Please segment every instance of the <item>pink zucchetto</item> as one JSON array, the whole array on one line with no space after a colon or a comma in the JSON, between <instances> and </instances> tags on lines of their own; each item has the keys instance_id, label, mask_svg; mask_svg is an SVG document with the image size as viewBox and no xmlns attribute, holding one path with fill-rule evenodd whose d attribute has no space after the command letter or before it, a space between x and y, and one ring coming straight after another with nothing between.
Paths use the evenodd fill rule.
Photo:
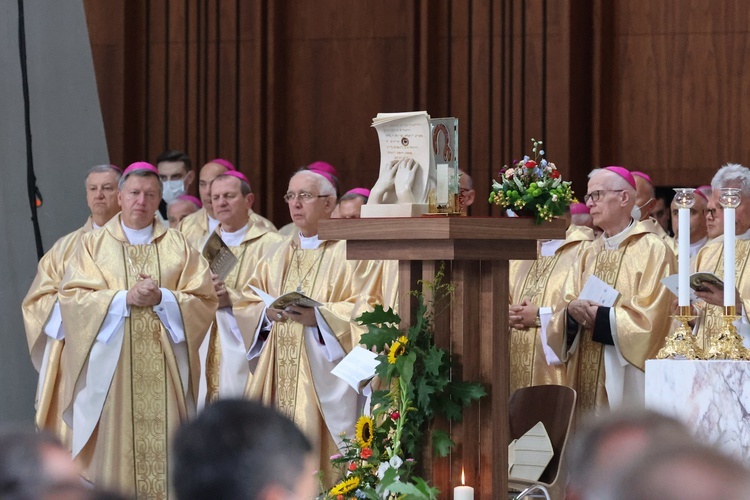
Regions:
<instances>
[{"instance_id":1,"label":"pink zucchetto","mask_svg":"<svg viewBox=\"0 0 750 500\"><path fill-rule=\"evenodd\" d=\"M586 204L582 203L574 203L570 205L570 211L571 215L583 214L587 214L591 213L589 208Z\"/></svg>"},{"instance_id":2,"label":"pink zucchetto","mask_svg":"<svg viewBox=\"0 0 750 500\"><path fill-rule=\"evenodd\" d=\"M636 176L640 177L645 180L650 184L653 186L653 184L652 180L649 175L639 171L633 171L630 173L634 176Z\"/></svg>"},{"instance_id":3,"label":"pink zucchetto","mask_svg":"<svg viewBox=\"0 0 750 500\"><path fill-rule=\"evenodd\" d=\"M363 197L368 198L370 197L370 191L369 189L361 188L357 187L359 188L354 188L346 192L345 195L351 194L355 194Z\"/></svg>"},{"instance_id":4,"label":"pink zucchetto","mask_svg":"<svg viewBox=\"0 0 750 500\"><path fill-rule=\"evenodd\" d=\"M705 191L707 190L711 190L711 186L705 185L701 186L700 186L694 190L695 194L700 196L706 200L707 202L708 200L707 195Z\"/></svg>"},{"instance_id":5,"label":"pink zucchetto","mask_svg":"<svg viewBox=\"0 0 750 500\"><path fill-rule=\"evenodd\" d=\"M191 195L188 195L184 194L179 196L177 199L180 200L188 201L194 204L197 208L202 208L202 202L197 198Z\"/></svg>"},{"instance_id":6,"label":"pink zucchetto","mask_svg":"<svg viewBox=\"0 0 750 500\"><path fill-rule=\"evenodd\" d=\"M243 181L249 185L249 181L246 176L242 173L238 171L228 171L223 174L224 175L231 176Z\"/></svg>"},{"instance_id":7,"label":"pink zucchetto","mask_svg":"<svg viewBox=\"0 0 750 500\"><path fill-rule=\"evenodd\" d=\"M307 169L307 171L308 171L321 176L325 178L331 185L335 187L336 185L333 175L327 172L317 170Z\"/></svg>"},{"instance_id":8,"label":"pink zucchetto","mask_svg":"<svg viewBox=\"0 0 750 500\"><path fill-rule=\"evenodd\" d=\"M311 170L320 173L326 173L334 177L338 178L338 173L336 168L330 164L326 162L321 161L317 161L312 163L306 167L307 170Z\"/></svg>"},{"instance_id":9,"label":"pink zucchetto","mask_svg":"<svg viewBox=\"0 0 750 500\"><path fill-rule=\"evenodd\" d=\"M206 163L215 163L220 165L224 167L229 171L236 171L236 169L234 165L230 162L227 160L218 158L216 159L210 160L210 161Z\"/></svg>"},{"instance_id":10,"label":"pink zucchetto","mask_svg":"<svg viewBox=\"0 0 750 500\"><path fill-rule=\"evenodd\" d=\"M159 174L157 168L151 164L147 162L136 162L131 164L124 170L123 174L126 175L131 172L138 170L146 170L152 172L158 176Z\"/></svg>"},{"instance_id":11,"label":"pink zucchetto","mask_svg":"<svg viewBox=\"0 0 750 500\"><path fill-rule=\"evenodd\" d=\"M604 168L604 170L607 170L617 174L627 181L630 186L634 189L637 189L635 181L633 175L630 171L623 167L619 166L609 166Z\"/></svg>"}]
</instances>

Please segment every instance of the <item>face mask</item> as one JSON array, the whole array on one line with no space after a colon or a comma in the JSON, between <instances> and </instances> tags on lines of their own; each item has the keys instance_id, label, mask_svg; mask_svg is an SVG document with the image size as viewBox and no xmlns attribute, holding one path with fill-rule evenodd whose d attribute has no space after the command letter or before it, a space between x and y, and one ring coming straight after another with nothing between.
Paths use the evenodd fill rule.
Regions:
<instances>
[{"instance_id":1,"label":"face mask","mask_svg":"<svg viewBox=\"0 0 750 500\"><path fill-rule=\"evenodd\" d=\"M636 205L635 205L631 211L631 216L633 220L637 222L641 220L642 212L641 210L643 206L645 206L652 201L653 198L651 198L642 206L640 207Z\"/></svg>"},{"instance_id":2,"label":"face mask","mask_svg":"<svg viewBox=\"0 0 750 500\"><path fill-rule=\"evenodd\" d=\"M170 203L175 200L181 195L185 194L184 184L184 180L172 180L168 181L163 181L163 198L166 203Z\"/></svg>"}]
</instances>

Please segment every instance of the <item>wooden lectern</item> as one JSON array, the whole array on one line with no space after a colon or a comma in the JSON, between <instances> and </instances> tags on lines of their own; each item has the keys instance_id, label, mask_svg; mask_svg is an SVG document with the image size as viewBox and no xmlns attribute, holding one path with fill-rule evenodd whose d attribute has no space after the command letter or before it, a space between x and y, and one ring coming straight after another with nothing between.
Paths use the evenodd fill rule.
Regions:
<instances>
[{"instance_id":1,"label":"wooden lectern","mask_svg":"<svg viewBox=\"0 0 750 500\"><path fill-rule=\"evenodd\" d=\"M453 487L461 484L461 469L465 470L466 484L475 487L478 499L505 498L507 490L507 467L509 375L508 288L509 260L536 259L538 239L564 239L566 227L564 219L537 225L529 218L454 217L424 217L418 218L360 219L336 219L321 221L318 232L321 239L347 240L347 259L399 260L399 314L406 324L411 324L412 306L408 292L418 286L417 279L432 280L442 260L446 262L446 275L457 287L448 318L436 321L436 345L451 351L456 367L453 376L485 384L489 396L465 410L463 421L435 424L449 431L457 446L450 458L424 457L431 484L440 489L442 498L451 498Z\"/></svg>"}]
</instances>

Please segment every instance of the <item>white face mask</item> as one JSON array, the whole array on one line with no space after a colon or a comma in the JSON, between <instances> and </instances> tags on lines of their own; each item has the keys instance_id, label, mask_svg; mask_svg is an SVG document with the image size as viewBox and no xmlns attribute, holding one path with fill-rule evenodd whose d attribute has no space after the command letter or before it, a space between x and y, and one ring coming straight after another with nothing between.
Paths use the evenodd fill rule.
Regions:
<instances>
[{"instance_id":1,"label":"white face mask","mask_svg":"<svg viewBox=\"0 0 750 500\"><path fill-rule=\"evenodd\" d=\"M171 180L167 181L163 181L163 197L164 201L168 204L177 199L181 195L185 194L184 181L182 180Z\"/></svg>"},{"instance_id":2,"label":"white face mask","mask_svg":"<svg viewBox=\"0 0 750 500\"><path fill-rule=\"evenodd\" d=\"M631 216L633 220L637 222L641 220L642 212L642 207L645 206L653 200L653 198L650 198L645 204L640 207L636 205L635 205L631 211Z\"/></svg>"}]
</instances>

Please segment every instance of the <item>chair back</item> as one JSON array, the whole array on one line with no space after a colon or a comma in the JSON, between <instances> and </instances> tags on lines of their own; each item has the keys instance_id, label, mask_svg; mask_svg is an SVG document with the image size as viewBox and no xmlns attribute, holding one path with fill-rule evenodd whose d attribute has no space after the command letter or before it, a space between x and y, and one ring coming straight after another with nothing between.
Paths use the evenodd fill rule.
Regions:
<instances>
[{"instance_id":1,"label":"chair back","mask_svg":"<svg viewBox=\"0 0 750 500\"><path fill-rule=\"evenodd\" d=\"M569 387L557 385L543 385L517 389L511 396L509 402L510 440L518 439L540 421L544 424L554 451L554 455L540 478L538 483L552 484L557 479L569 431L573 421L576 398L576 392Z\"/></svg>"}]
</instances>

